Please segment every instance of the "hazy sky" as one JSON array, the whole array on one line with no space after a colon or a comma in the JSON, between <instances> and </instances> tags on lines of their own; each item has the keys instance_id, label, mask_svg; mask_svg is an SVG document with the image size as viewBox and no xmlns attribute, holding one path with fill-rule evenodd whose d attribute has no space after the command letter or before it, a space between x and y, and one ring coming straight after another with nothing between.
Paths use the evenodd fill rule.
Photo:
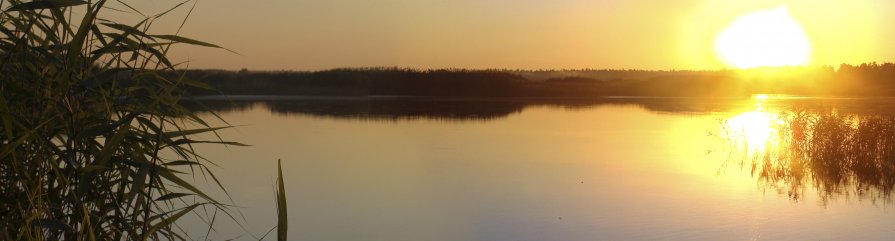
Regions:
<instances>
[{"instance_id":1,"label":"hazy sky","mask_svg":"<svg viewBox=\"0 0 895 241\"><path fill-rule=\"evenodd\" d=\"M887 25L895 23L895 1L887 0L674 0L553 0L547 1L519 0L321 0L314 1L298 0L201 0L197 6L181 34L224 46L242 54L238 55L221 50L186 47L175 48L175 59L190 60L190 68L206 68L268 70L315 70L342 67L392 66L422 68L522 68L526 69L559 68L711 69L724 67L713 52L713 42L717 34L740 15L786 5L794 18L803 25L813 47L811 64L828 64L895 61L895 27ZM155 29L160 33L170 32L190 7L186 6L158 23ZM136 7L149 13L177 3L171 0L137 1Z\"/></svg>"}]
</instances>

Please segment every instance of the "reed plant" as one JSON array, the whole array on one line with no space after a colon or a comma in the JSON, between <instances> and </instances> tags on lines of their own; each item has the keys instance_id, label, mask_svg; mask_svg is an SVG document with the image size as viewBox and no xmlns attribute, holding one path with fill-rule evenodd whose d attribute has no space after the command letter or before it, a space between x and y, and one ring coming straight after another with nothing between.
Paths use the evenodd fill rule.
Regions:
<instances>
[{"instance_id":1,"label":"reed plant","mask_svg":"<svg viewBox=\"0 0 895 241\"><path fill-rule=\"evenodd\" d=\"M742 133L735 130L724 130L722 136L729 147L729 160L742 167L748 166L751 172L763 186L785 193L795 200L803 199L805 187L813 187L819 195L821 201L825 203L839 196L849 196L883 202L889 204L893 203L895 188L895 116L887 115L854 115L831 113L811 113L803 111L784 111L775 117L770 126L774 130L763 143L749 143ZM748 144L760 144L765 147L761 149L751 148Z\"/></svg>"},{"instance_id":2,"label":"reed plant","mask_svg":"<svg viewBox=\"0 0 895 241\"><path fill-rule=\"evenodd\" d=\"M0 240L192 240L176 223L181 218L209 208L227 211L230 206L217 201L188 181L191 176L202 175L223 188L209 168L212 163L200 155L195 148L200 144L242 145L217 138L210 140L200 138L223 128L212 126L181 104L187 96L184 89L208 89L203 83L185 78L176 70L181 66L168 58L169 49L177 43L221 48L216 45L184 37L177 32L156 35L149 31L155 20L164 17L176 8L191 6L185 2L159 14L144 15L121 0L113 2L121 8L110 8L106 0L0 0L0 156ZM107 11L129 12L143 16L143 21L126 25L103 17Z\"/></svg>"}]
</instances>

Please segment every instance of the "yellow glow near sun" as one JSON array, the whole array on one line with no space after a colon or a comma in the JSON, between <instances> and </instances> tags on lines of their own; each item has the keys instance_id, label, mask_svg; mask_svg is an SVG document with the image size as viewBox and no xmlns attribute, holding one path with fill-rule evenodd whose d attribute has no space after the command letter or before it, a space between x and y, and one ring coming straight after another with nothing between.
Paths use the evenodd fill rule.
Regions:
<instances>
[{"instance_id":1,"label":"yellow glow near sun","mask_svg":"<svg viewBox=\"0 0 895 241\"><path fill-rule=\"evenodd\" d=\"M783 6L774 9L760 11L741 16L733 22L716 37L715 44L715 53L729 65L739 68L770 67L803 65L809 62L811 54L811 45L802 27L789 13L787 7Z\"/></svg>"}]
</instances>

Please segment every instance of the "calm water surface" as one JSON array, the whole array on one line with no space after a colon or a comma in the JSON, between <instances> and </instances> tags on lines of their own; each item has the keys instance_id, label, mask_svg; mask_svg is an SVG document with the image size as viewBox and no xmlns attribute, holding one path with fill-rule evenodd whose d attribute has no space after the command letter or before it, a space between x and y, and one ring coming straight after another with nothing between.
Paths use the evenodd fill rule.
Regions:
<instances>
[{"instance_id":1,"label":"calm water surface","mask_svg":"<svg viewBox=\"0 0 895 241\"><path fill-rule=\"evenodd\" d=\"M216 173L240 207L244 229L259 237L275 225L274 183L277 159L282 159L288 196L290 240L890 240L895 234L895 215L889 195L895 176L883 160L893 161L893 127L887 116L895 101L887 99L778 99L761 97L744 100L693 100L689 99L609 100L596 103L521 103L486 100L449 101L431 100L281 100L264 103L240 102L218 113L237 128L220 133L226 139L248 143L253 147L200 147L205 156L220 165ZM211 232L213 238L254 239L241 228L218 216L219 229ZM193 220L183 226L200 238L206 233L201 221ZM871 145L862 151L842 147L860 140ZM828 133L848 133L851 139L842 139ZM873 157L854 154L873 153Z\"/></svg>"}]
</instances>

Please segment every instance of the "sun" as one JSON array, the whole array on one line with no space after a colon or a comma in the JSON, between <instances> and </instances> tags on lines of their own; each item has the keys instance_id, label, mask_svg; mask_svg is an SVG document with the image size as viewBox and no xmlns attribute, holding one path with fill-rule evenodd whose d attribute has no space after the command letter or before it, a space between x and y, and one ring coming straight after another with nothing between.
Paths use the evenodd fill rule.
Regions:
<instances>
[{"instance_id":1,"label":"sun","mask_svg":"<svg viewBox=\"0 0 895 241\"><path fill-rule=\"evenodd\" d=\"M802 27L790 14L786 5L778 8L754 12L740 17L733 22L724 30L720 32L715 40L715 51L718 56L729 65L739 68L772 67L805 65L810 61L811 53L811 45Z\"/></svg>"}]
</instances>

